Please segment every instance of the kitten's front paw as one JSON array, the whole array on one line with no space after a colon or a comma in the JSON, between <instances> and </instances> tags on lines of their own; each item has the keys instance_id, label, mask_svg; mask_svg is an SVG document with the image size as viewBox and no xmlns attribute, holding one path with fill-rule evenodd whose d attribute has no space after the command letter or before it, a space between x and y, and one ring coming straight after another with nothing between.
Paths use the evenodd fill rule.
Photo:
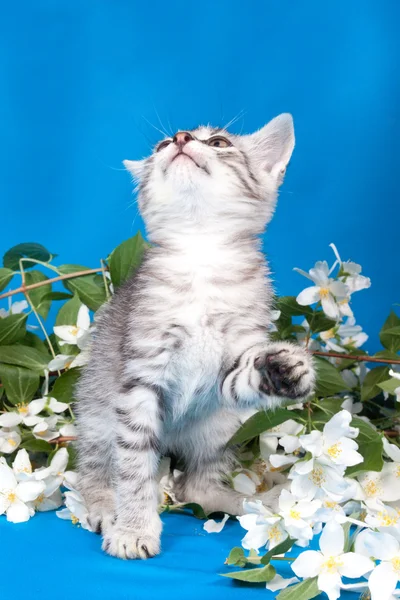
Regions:
<instances>
[{"instance_id":1,"label":"kitten's front paw","mask_svg":"<svg viewBox=\"0 0 400 600\"><path fill-rule=\"evenodd\" d=\"M99 503L94 505L89 508L88 518L88 522L93 532L100 534L105 534L106 531L111 528L114 522L114 510L110 507L104 507Z\"/></svg>"},{"instance_id":2,"label":"kitten's front paw","mask_svg":"<svg viewBox=\"0 0 400 600\"><path fill-rule=\"evenodd\" d=\"M269 396L279 396L291 399L299 399L307 397L313 390L315 378L315 375L311 357L307 351L293 344L283 342L270 345L268 349L255 359L254 366L260 373L260 391Z\"/></svg>"},{"instance_id":3,"label":"kitten's front paw","mask_svg":"<svg viewBox=\"0 0 400 600\"><path fill-rule=\"evenodd\" d=\"M124 559L145 559L153 557L160 553L161 548L160 543L160 536L153 533L149 534L143 531L136 532L127 530L123 530L116 528L106 533L103 539L102 549L112 556Z\"/></svg>"}]
</instances>

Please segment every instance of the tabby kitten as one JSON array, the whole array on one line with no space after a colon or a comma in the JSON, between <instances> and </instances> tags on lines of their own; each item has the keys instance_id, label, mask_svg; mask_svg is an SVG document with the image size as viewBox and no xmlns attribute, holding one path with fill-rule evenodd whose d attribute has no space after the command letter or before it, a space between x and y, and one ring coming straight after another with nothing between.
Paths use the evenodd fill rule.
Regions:
<instances>
[{"instance_id":1,"label":"tabby kitten","mask_svg":"<svg viewBox=\"0 0 400 600\"><path fill-rule=\"evenodd\" d=\"M103 535L103 550L121 558L148 558L160 552L161 521L157 511L158 498L157 473L161 455L176 456L184 466L183 473L174 479L177 500L197 502L208 512L218 510L237 515L243 514L243 496L226 485L226 476L236 467L235 451L225 445L240 425L241 411L255 408L274 409L287 399L303 400L312 390L315 377L308 352L287 342L268 341L272 295L265 258L260 250L259 236L273 215L278 188L295 145L292 117L284 113L252 135L232 135L226 130L203 126L191 131L181 131L162 141L148 159L124 162L139 187L138 202L152 246L137 274L121 287L99 315L90 360L78 385L78 437L80 489L88 505L91 526ZM276 503L278 488L259 496L269 507Z\"/></svg>"}]
</instances>

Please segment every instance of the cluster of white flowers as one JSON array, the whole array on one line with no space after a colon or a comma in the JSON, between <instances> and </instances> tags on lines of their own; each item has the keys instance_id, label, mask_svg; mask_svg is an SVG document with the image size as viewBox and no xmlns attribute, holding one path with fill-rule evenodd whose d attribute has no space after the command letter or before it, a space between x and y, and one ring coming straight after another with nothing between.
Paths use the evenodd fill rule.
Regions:
<instances>
[{"instance_id":1,"label":"cluster of white flowers","mask_svg":"<svg viewBox=\"0 0 400 600\"><path fill-rule=\"evenodd\" d=\"M279 498L279 511L275 514L265 507L260 500L245 500L244 515L237 518L247 532L241 542L245 550L271 550L289 537L296 540L295 545L306 548L315 536L322 532L319 542L321 551L307 550L302 552L291 565L295 575L301 578L317 577L318 588L326 593L330 600L340 598L340 590L365 588L369 587L372 600L391 600L400 576L400 449L384 439L384 448L387 459L381 472L364 472L354 478L346 477L346 468L362 463L363 457L359 454L357 441L358 430L350 425L352 415L345 409L334 415L325 425L322 432L315 430L308 434L303 433L304 427L290 420L262 436L262 445L275 452L279 445L280 453L269 453L266 471L291 465L289 472L279 474L288 481ZM247 468L242 474L248 481L237 479L236 488L244 493L254 493L260 480L258 473ZM275 577L266 587L275 591L300 580ZM358 527L351 542L352 552L343 549L349 545L342 526L347 522ZM225 521L218 523L208 521L205 527L207 532L221 531ZM357 579L365 575L363 584L344 584L341 576ZM383 573L385 577L385 586L378 582Z\"/></svg>"}]
</instances>

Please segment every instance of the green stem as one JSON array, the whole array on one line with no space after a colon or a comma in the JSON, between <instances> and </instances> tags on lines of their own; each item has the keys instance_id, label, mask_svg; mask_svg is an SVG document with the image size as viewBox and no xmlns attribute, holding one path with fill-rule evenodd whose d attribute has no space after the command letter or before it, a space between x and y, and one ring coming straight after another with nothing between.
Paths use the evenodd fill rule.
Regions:
<instances>
[{"instance_id":1,"label":"green stem","mask_svg":"<svg viewBox=\"0 0 400 600\"><path fill-rule=\"evenodd\" d=\"M102 269L102 273L103 281L105 289L107 300L109 300L111 296L110 293L108 284L107 279L105 274L106 268L106 264L104 260L102 259L100 259L100 261Z\"/></svg>"},{"instance_id":2,"label":"green stem","mask_svg":"<svg viewBox=\"0 0 400 600\"><path fill-rule=\"evenodd\" d=\"M60 274L58 270L55 266L51 265L48 263L34 259L24 257L19 260L20 267L21 273L22 271L21 266L22 262L29 262L43 266L59 274Z\"/></svg>"}]
</instances>

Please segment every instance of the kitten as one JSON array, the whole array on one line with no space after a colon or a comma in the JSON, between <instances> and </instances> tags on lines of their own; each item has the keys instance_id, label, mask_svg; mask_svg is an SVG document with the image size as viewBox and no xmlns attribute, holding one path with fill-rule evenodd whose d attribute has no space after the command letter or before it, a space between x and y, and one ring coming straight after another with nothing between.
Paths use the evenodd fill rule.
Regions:
<instances>
[{"instance_id":1,"label":"kitten","mask_svg":"<svg viewBox=\"0 0 400 600\"><path fill-rule=\"evenodd\" d=\"M240 411L247 409L274 409L286 399L302 400L313 390L314 376L311 359L305 350L286 342L268 341L272 296L267 267L258 238L273 215L278 188L294 148L294 133L291 115L283 114L252 135L237 136L208 126L181 132L162 141L148 159L124 162L138 184L138 202L152 244L137 274L119 289L99 315L91 357L78 386L78 437L80 489L88 505L91 526L103 534L103 549L111 555L126 558L147 558L160 552L161 521L158 512L157 473L160 455L177 456L184 465L184 473L175 479L174 493L179 501L199 502L207 512L218 510L237 515L243 514L243 496L226 485L226 477L237 465L234 450L225 445L241 424ZM279 488L258 496L269 506L276 504Z\"/></svg>"}]
</instances>

